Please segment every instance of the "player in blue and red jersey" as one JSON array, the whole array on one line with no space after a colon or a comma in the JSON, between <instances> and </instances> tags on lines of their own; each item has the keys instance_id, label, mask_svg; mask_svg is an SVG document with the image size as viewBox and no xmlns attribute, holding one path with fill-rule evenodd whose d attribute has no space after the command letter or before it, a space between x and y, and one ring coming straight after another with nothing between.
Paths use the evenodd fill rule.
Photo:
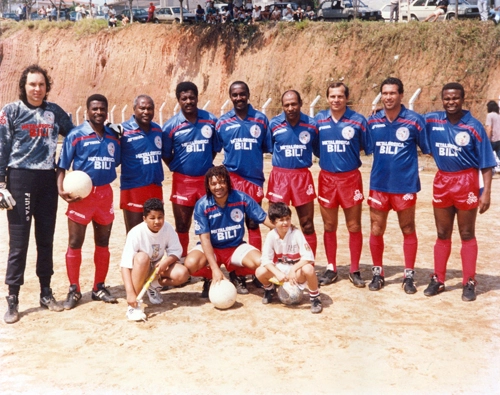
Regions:
<instances>
[{"instance_id":1,"label":"player in blue and red jersey","mask_svg":"<svg viewBox=\"0 0 500 395\"><path fill-rule=\"evenodd\" d=\"M258 224L262 223L271 228L273 227L265 212L251 197L244 193L233 189L229 173L225 167L221 165L210 168L205 175L205 181L206 195L196 203L194 214L195 224L195 233L200 236L200 243L187 256L184 263L191 275L205 277L202 296L207 298L211 279L217 282L225 278L219 267L220 264L224 264L230 273L230 278L237 288L238 293L247 294L248 290L236 279L235 270L240 269L240 273L246 269L252 272L260 265L261 252L251 245L244 242L244 222L247 216Z\"/></svg>"},{"instance_id":2,"label":"player in blue and red jersey","mask_svg":"<svg viewBox=\"0 0 500 395\"><path fill-rule=\"evenodd\" d=\"M260 204L264 196L263 189L264 180L263 167L263 154L271 152L271 138L268 120L264 114L254 109L249 103L250 93L248 85L240 80L232 83L229 89L229 95L234 108L220 118L216 126L217 134L221 147L224 151L224 158L223 162L230 174L234 189L245 192ZM262 240L259 225L248 218L246 222L249 233L249 243L260 250L262 246Z\"/></svg>"},{"instance_id":3,"label":"player in blue and red jersey","mask_svg":"<svg viewBox=\"0 0 500 395\"><path fill-rule=\"evenodd\" d=\"M362 203L364 199L362 179L359 169L361 165L360 152L367 144L367 123L364 117L348 108L349 90L347 86L341 82L333 82L327 89L327 100L331 109L319 112L315 118L319 131L319 138L318 143L315 147L315 155L319 157L319 164L321 169L318 180L318 200L324 224L324 245L328 263L326 270L319 279L321 286L335 282L338 276L336 265L338 216L339 206L343 209L346 225L349 232L350 266L349 280L356 286L360 288L366 286L360 275L359 266L363 240L361 226Z\"/></svg>"},{"instance_id":4,"label":"player in blue and red jersey","mask_svg":"<svg viewBox=\"0 0 500 395\"><path fill-rule=\"evenodd\" d=\"M418 245L418 241L415 228L415 209L417 194L420 188L417 147L425 154L429 154L429 147L424 134L425 124L424 120L419 114L405 108L402 102L404 91L403 83L398 78L387 78L381 85L382 101L384 108L368 118L369 132L369 143L364 151L368 154L373 153L374 157L370 180L370 194L368 200L371 222L370 247L373 264L373 279L369 286L372 291L380 290L384 285L383 257L384 245L383 236L386 228L388 214L391 209L397 212L399 225L404 237L403 247L405 266L403 284L404 291L409 294L417 292L414 282L414 269Z\"/></svg>"},{"instance_id":5,"label":"player in blue and red jersey","mask_svg":"<svg viewBox=\"0 0 500 395\"><path fill-rule=\"evenodd\" d=\"M126 229L127 233L133 227L143 222L143 203L150 198L157 198L163 201L162 182L164 178L162 160L162 131L160 126L152 121L155 109L153 99L146 95L140 95L135 98L133 106L134 114L129 120L123 123L123 134L121 138L121 155L122 161L120 185L121 192L120 201L120 207L123 211Z\"/></svg>"},{"instance_id":6,"label":"player in blue and red jersey","mask_svg":"<svg viewBox=\"0 0 500 395\"><path fill-rule=\"evenodd\" d=\"M19 320L19 291L24 282L24 275L30 236L31 222L35 222L35 238L37 250L36 271L40 285L40 305L52 311L62 311L63 307L57 303L50 288L51 278L53 274L53 243L58 201L55 167L55 157L59 135L65 136L73 127L71 120L60 106L47 101L47 96L51 89L52 82L46 70L37 65L31 65L24 69L19 80L19 100L5 105L0 112L0 208L7 209L9 248L5 282L8 286L8 309L4 317L5 323L12 324Z\"/></svg>"},{"instance_id":7,"label":"player in blue and red jersey","mask_svg":"<svg viewBox=\"0 0 500 395\"><path fill-rule=\"evenodd\" d=\"M92 222L94 234L95 248L94 254L95 274L92 295L92 300L99 300L109 303L118 303L105 287L105 281L110 262L109 241L114 216L113 207L113 193L110 183L116 179L116 167L120 165L120 148L119 137L110 129L104 126L108 110L108 102L105 96L98 94L94 94L87 98L87 108L88 120L72 130L65 138L58 163L57 178L57 183L60 196L69 203L67 211L68 221L69 242L66 254L66 266L70 285L67 299L63 305L65 309L72 309L82 297L79 280L82 257L81 249L84 242L87 225ZM71 168L82 171L90 176L93 188L89 196L83 199L79 196L70 196L70 191L64 191L63 186L66 171Z\"/></svg>"},{"instance_id":8,"label":"player in blue and red jersey","mask_svg":"<svg viewBox=\"0 0 500 395\"><path fill-rule=\"evenodd\" d=\"M176 95L181 111L163 125L163 159L173 173L172 178L172 189L170 199L172 203L175 227L183 248L182 257L186 257L189 243L189 234L195 203L205 195L204 176L209 168L213 167L213 160L218 150L215 129L217 118L212 114L197 107L198 101L198 88L193 82L180 82L176 88Z\"/></svg>"},{"instance_id":9,"label":"player in blue and red jersey","mask_svg":"<svg viewBox=\"0 0 500 395\"><path fill-rule=\"evenodd\" d=\"M318 130L314 120L301 112L302 100L299 93L293 89L283 93L281 101L283 112L270 121L270 127L272 139L272 168L269 179L266 197L271 203L282 202L289 206L290 201L296 209L302 231L314 254L316 254L317 240L314 225L314 200L316 196L313 178L309 169L312 165L313 146L316 142L318 135Z\"/></svg>"},{"instance_id":10,"label":"player in blue and red jersey","mask_svg":"<svg viewBox=\"0 0 500 395\"><path fill-rule=\"evenodd\" d=\"M475 236L475 225L478 208L480 214L486 212L490 205L492 169L496 164L492 149L482 124L463 108L465 94L463 86L458 83L449 83L442 88L442 102L445 111L433 112L426 115L426 136L433 156L438 168L433 187L433 200L434 214L437 231L437 237L434 249L434 274L429 285L423 293L427 296L437 295L445 289L445 278L447 262L451 253L453 227L456 216L461 240L461 255L463 275L463 286L462 301L472 301L476 299L475 279L478 248ZM484 181L484 190L480 193L479 170Z\"/></svg>"}]
</instances>

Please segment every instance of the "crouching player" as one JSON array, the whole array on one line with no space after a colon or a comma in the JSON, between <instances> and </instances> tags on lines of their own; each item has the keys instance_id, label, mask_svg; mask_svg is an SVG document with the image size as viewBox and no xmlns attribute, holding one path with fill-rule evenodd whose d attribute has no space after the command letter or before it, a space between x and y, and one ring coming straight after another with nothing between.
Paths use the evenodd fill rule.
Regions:
<instances>
[{"instance_id":1,"label":"crouching player","mask_svg":"<svg viewBox=\"0 0 500 395\"><path fill-rule=\"evenodd\" d=\"M270 228L273 227L264 210L251 197L244 193L233 189L229 173L225 167L221 165L209 169L205 175L205 183L206 195L196 203L194 212L195 226L195 233L200 236L201 243L191 250L185 259L184 264L193 276L200 276L205 278L201 297L207 298L211 280L218 282L225 278L218 264L224 264L230 275L230 279L235 286L239 294L248 294L245 283L239 282L237 276L253 274L260 264L261 253L258 249L243 241L245 231L244 226L246 217L258 224L262 223Z\"/></svg>"},{"instance_id":2,"label":"crouching player","mask_svg":"<svg viewBox=\"0 0 500 395\"><path fill-rule=\"evenodd\" d=\"M104 125L108 110L108 103L105 96L98 94L93 94L87 100L88 121L71 130L64 141L58 165L57 176L57 183L59 195L69 203L67 211L69 240L66 255L66 262L67 272L70 284L68 295L63 307L68 310L74 308L81 298L79 278L82 259L81 249L85 239L87 225L92 222L95 244L94 256L95 272L92 299L103 301L107 303L117 303L116 298L112 296L106 288L105 283L110 261L109 242L110 234L114 218L113 205L113 192L110 184L117 176L115 167L120 165L120 144L118 138L113 131ZM69 192L63 190L63 184L66 170L70 169L72 164L73 170L83 171L91 177L93 187L90 195L83 199L78 196L71 197Z\"/></svg>"},{"instance_id":3,"label":"crouching player","mask_svg":"<svg viewBox=\"0 0 500 395\"><path fill-rule=\"evenodd\" d=\"M146 316L138 304L137 298L146 280L154 270L158 269L159 280L153 282L147 291L151 304L161 304L163 300L158 290L162 286L173 286L185 283L189 276L187 269L178 262L182 254L182 246L174 229L165 219L164 207L162 201L156 198L150 198L143 204L143 222L131 229L127 236L120 266L126 292L128 306L126 315L129 320L134 321L145 320Z\"/></svg>"},{"instance_id":4,"label":"crouching player","mask_svg":"<svg viewBox=\"0 0 500 395\"><path fill-rule=\"evenodd\" d=\"M318 280L314 268L314 255L302 232L291 224L291 210L286 204L279 202L270 205L268 216L275 228L267 234L263 248L260 267L256 271L256 276L263 285L265 292L262 303L267 304L271 302L275 292L275 287L269 280L274 276L280 283L287 281L303 290L306 285L309 291L312 313L321 313L322 307L318 285Z\"/></svg>"}]
</instances>

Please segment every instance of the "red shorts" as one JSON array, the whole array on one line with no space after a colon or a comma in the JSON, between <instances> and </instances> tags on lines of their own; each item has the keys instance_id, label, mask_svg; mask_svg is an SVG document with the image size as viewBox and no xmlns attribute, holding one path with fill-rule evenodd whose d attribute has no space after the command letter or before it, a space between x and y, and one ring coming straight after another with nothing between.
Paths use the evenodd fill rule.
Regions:
<instances>
[{"instance_id":1,"label":"red shorts","mask_svg":"<svg viewBox=\"0 0 500 395\"><path fill-rule=\"evenodd\" d=\"M266 197L270 202L282 202L288 205L291 200L293 207L301 206L312 201L316 198L314 183L311 173L308 168L298 169L286 169L277 167L273 167L268 182L268 191Z\"/></svg>"},{"instance_id":2,"label":"red shorts","mask_svg":"<svg viewBox=\"0 0 500 395\"><path fill-rule=\"evenodd\" d=\"M258 203L262 202L264 195L262 187L248 181L235 173L230 173L230 177L233 189L244 192L251 197Z\"/></svg>"},{"instance_id":3,"label":"red shorts","mask_svg":"<svg viewBox=\"0 0 500 395\"><path fill-rule=\"evenodd\" d=\"M389 211L392 209L397 212L402 211L406 209L416 205L417 195L416 193L398 194L370 190L368 201L368 205L373 208L378 210L385 211Z\"/></svg>"},{"instance_id":4,"label":"red shorts","mask_svg":"<svg viewBox=\"0 0 500 395\"><path fill-rule=\"evenodd\" d=\"M193 177L174 172L172 178L172 189L170 199L170 201L176 204L184 206L189 206L193 207L198 200L206 194L204 182L204 176Z\"/></svg>"},{"instance_id":5,"label":"red shorts","mask_svg":"<svg viewBox=\"0 0 500 395\"><path fill-rule=\"evenodd\" d=\"M163 201L163 194L162 187L154 184L150 185L126 190L121 190L120 201L120 208L126 210L133 212L143 212L143 205L145 201L151 198L157 198Z\"/></svg>"},{"instance_id":6,"label":"red shorts","mask_svg":"<svg viewBox=\"0 0 500 395\"><path fill-rule=\"evenodd\" d=\"M479 177L477 169L469 169L458 172L448 172L438 171L435 176L433 186L433 207L440 208L445 208L453 206L460 210L470 210L478 207L479 203Z\"/></svg>"},{"instance_id":7,"label":"red shorts","mask_svg":"<svg viewBox=\"0 0 500 395\"><path fill-rule=\"evenodd\" d=\"M333 173L323 170L320 171L318 182L318 201L320 205L326 208L335 208L340 205L344 209L349 208L362 203L364 199L362 179L360 171L356 169L348 172L338 173Z\"/></svg>"},{"instance_id":8,"label":"red shorts","mask_svg":"<svg viewBox=\"0 0 500 395\"><path fill-rule=\"evenodd\" d=\"M84 225L88 225L92 220L101 225L108 225L112 223L114 219L113 198L113 192L111 187L109 184L103 186L93 187L89 196L77 202L69 203L66 213L67 217L74 222Z\"/></svg>"}]
</instances>

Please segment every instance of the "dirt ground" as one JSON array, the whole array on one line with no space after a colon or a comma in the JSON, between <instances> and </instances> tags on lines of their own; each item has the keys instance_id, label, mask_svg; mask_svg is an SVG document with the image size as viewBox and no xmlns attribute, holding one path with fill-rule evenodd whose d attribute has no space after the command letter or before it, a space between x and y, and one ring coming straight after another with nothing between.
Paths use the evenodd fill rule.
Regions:
<instances>
[{"instance_id":1,"label":"dirt ground","mask_svg":"<svg viewBox=\"0 0 500 395\"><path fill-rule=\"evenodd\" d=\"M13 325L0 324L0 394L32 393L37 394L95 393L114 394L150 393L171 394L318 394L346 393L389 394L500 394L500 277L498 236L500 231L500 178L493 179L492 208L477 220L477 236L479 247L477 301L470 303L461 302L460 240L454 236L445 292L432 298L422 295L432 273L432 258L435 235L431 204L431 189L434 167L424 158L421 175L422 191L418 196L417 219L419 246L416 275L418 294L407 296L401 289L402 265L402 240L395 214L391 212L385 240L386 287L378 292L354 288L348 280L348 261L347 234L342 218L339 230L339 282L320 289L324 310L322 314L311 315L308 301L299 306L290 308L277 303L267 306L261 304L262 291L249 284L250 295L238 296L236 306L226 311L217 310L207 301L199 298L202 283L195 278L190 285L164 292L164 304L145 308L149 318L146 323L132 323L125 320L126 300L119 270L119 263L125 236L122 214L118 208L118 184L114 184L116 217L111 242L112 260L107 280L111 292L120 299L116 306L92 301L93 265L92 230L88 230L81 273L83 299L75 309L59 313L48 312L38 306L39 289L34 267L35 243L31 240L26 278L20 297L21 320ZM57 300L64 300L68 286L64 258L67 243L66 204L60 199L54 250L55 267L52 285ZM361 268L364 279L370 279L369 228L369 212L365 202L363 210L364 245ZM6 214L0 213L0 281L4 282L8 240ZM326 263L322 239L323 230L318 208L316 219L318 242L317 270L322 272ZM362 169L366 193L370 167L368 162ZM168 200L170 190L170 175L168 171L163 193ZM167 219L173 223L170 207L167 203ZM0 294L3 301L7 289L3 285ZM5 312L6 303L1 301L1 315ZM266 159L266 170L270 171L270 162Z\"/></svg>"}]
</instances>

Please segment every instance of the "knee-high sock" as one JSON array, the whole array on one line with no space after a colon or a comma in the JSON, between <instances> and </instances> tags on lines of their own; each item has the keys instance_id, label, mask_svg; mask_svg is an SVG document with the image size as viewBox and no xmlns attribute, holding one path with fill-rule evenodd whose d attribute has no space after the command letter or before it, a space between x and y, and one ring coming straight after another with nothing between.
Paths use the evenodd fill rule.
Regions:
<instances>
[{"instance_id":1,"label":"knee-high sock","mask_svg":"<svg viewBox=\"0 0 500 395\"><path fill-rule=\"evenodd\" d=\"M371 254L372 258L372 262L374 266L378 266L383 267L384 240L383 235L381 236L376 236L372 234L370 236L370 242L369 240ZM382 276L383 274L383 268L382 270Z\"/></svg>"},{"instance_id":2,"label":"knee-high sock","mask_svg":"<svg viewBox=\"0 0 500 395\"><path fill-rule=\"evenodd\" d=\"M349 243L351 263L350 268L351 273L359 271L360 255L361 257L363 239L361 230L358 232L349 232Z\"/></svg>"},{"instance_id":3,"label":"knee-high sock","mask_svg":"<svg viewBox=\"0 0 500 395\"><path fill-rule=\"evenodd\" d=\"M311 233L313 234L304 234L306 240L311 248L313 252L314 256L316 256L317 244L317 238L316 233Z\"/></svg>"},{"instance_id":4,"label":"knee-high sock","mask_svg":"<svg viewBox=\"0 0 500 395\"><path fill-rule=\"evenodd\" d=\"M189 233L183 233L177 232L183 251L182 252L182 257L188 256L187 255L187 254L189 243Z\"/></svg>"},{"instance_id":5,"label":"knee-high sock","mask_svg":"<svg viewBox=\"0 0 500 395\"><path fill-rule=\"evenodd\" d=\"M97 290L97 284L104 283L106 278L109 266L110 258L110 253L108 247L95 246L94 259L95 266L94 291Z\"/></svg>"},{"instance_id":6,"label":"knee-high sock","mask_svg":"<svg viewBox=\"0 0 500 395\"><path fill-rule=\"evenodd\" d=\"M476 272L476 267L478 252L478 247L477 243L476 238L474 238L466 241L462 240L461 257L462 262L463 278L463 284L466 284L470 278L474 279Z\"/></svg>"},{"instance_id":7,"label":"knee-high sock","mask_svg":"<svg viewBox=\"0 0 500 395\"><path fill-rule=\"evenodd\" d=\"M66 258L66 264L68 277L70 285L77 284L77 291L80 291L79 277L82 258L81 249L75 249L68 247L65 258Z\"/></svg>"},{"instance_id":8,"label":"knee-high sock","mask_svg":"<svg viewBox=\"0 0 500 395\"><path fill-rule=\"evenodd\" d=\"M450 256L452 247L452 243L451 239L441 239L437 238L434 248L434 270L439 282L443 283L445 282L446 272L447 263Z\"/></svg>"},{"instance_id":9,"label":"knee-high sock","mask_svg":"<svg viewBox=\"0 0 500 395\"><path fill-rule=\"evenodd\" d=\"M404 234L403 250L404 254L405 265L405 269L414 269L415 265L416 258L418 246L418 239L415 231L414 233L408 234Z\"/></svg>"},{"instance_id":10,"label":"knee-high sock","mask_svg":"<svg viewBox=\"0 0 500 395\"><path fill-rule=\"evenodd\" d=\"M252 229L248 229L249 238L249 244L253 246L259 250L260 252L262 249L262 239L261 235L260 228L253 230Z\"/></svg>"},{"instance_id":11,"label":"knee-high sock","mask_svg":"<svg viewBox=\"0 0 500 395\"><path fill-rule=\"evenodd\" d=\"M337 243L337 239L336 232L327 232L325 231L323 236L324 242L325 252L327 260L327 263L333 265L333 271L336 271L336 265Z\"/></svg>"}]
</instances>

